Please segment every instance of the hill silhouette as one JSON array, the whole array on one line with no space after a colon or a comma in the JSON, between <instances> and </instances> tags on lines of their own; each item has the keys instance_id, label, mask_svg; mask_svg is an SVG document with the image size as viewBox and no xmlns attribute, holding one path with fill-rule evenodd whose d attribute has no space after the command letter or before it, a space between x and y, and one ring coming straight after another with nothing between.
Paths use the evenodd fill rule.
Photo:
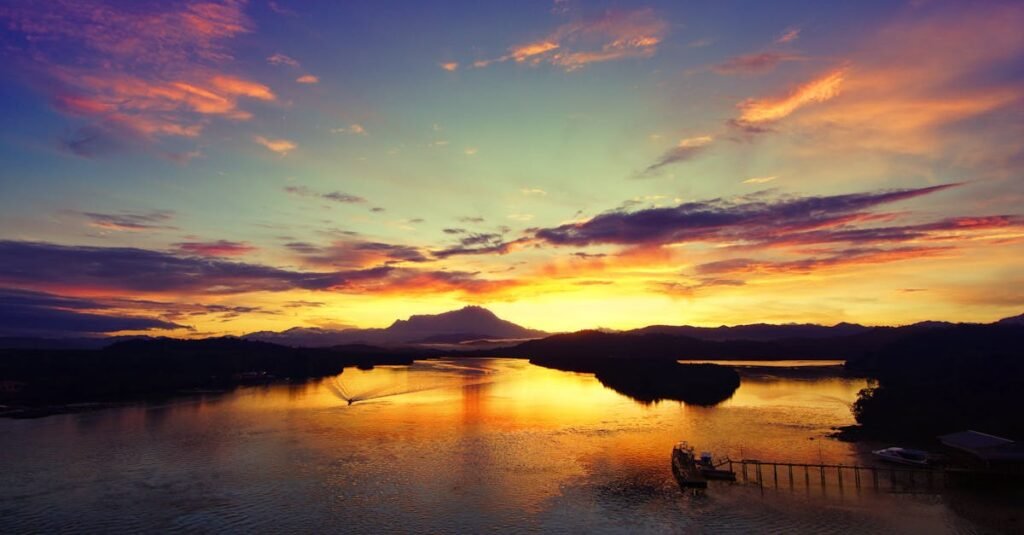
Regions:
<instances>
[{"instance_id":1,"label":"hill silhouette","mask_svg":"<svg viewBox=\"0 0 1024 535\"><path fill-rule=\"evenodd\" d=\"M324 347L355 343L390 345L433 343L454 344L474 340L497 339L521 340L541 337L549 334L543 331L526 328L498 317L488 309L478 306L467 306L461 309L433 315L414 315L405 320L397 320L388 327L381 329L353 329L335 330L315 328L294 328L279 332L264 331L248 334L244 338L297 347Z\"/></svg>"},{"instance_id":2,"label":"hill silhouette","mask_svg":"<svg viewBox=\"0 0 1024 535\"><path fill-rule=\"evenodd\" d=\"M912 333L871 353L847 362L847 368L878 379L877 386L863 390L854 406L854 414L863 431L869 434L888 436L920 436L929 437L965 429L974 429L1014 437L1024 437L1024 420L1020 414L1024 392L1024 326L1008 322L991 325L954 325L946 328Z\"/></svg>"}]
</instances>

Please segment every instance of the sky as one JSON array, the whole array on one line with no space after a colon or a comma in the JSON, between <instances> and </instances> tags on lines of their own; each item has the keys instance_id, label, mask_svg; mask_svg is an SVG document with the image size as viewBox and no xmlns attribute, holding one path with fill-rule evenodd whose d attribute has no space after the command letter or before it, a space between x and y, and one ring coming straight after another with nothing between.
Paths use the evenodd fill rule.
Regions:
<instances>
[{"instance_id":1,"label":"sky","mask_svg":"<svg viewBox=\"0 0 1024 535\"><path fill-rule=\"evenodd\" d=\"M0 335L67 336L138 334L201 337L300 327L384 327L396 319L477 304L524 326L552 331L668 324L825 323L902 324L931 319L987 322L1024 312L1024 12L1021 2L581 2L577 1L439 2L236 0L182 2L70 0L9 0L0 5L0 160Z\"/></svg>"}]
</instances>

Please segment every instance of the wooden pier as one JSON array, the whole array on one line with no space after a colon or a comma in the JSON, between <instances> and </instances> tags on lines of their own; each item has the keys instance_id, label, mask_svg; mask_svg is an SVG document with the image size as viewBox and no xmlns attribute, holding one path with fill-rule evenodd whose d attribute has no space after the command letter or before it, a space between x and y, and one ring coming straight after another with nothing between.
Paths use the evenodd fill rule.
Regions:
<instances>
[{"instance_id":1,"label":"wooden pier","mask_svg":"<svg viewBox=\"0 0 1024 535\"><path fill-rule=\"evenodd\" d=\"M893 492L918 492L939 491L948 487L951 470L936 468L920 468L901 466L867 466L855 465L771 462L752 459L736 460L726 459L716 465L737 473L737 481L755 484L762 488L801 488L809 490L815 487L823 489L834 488L840 491L847 489Z\"/></svg>"}]
</instances>

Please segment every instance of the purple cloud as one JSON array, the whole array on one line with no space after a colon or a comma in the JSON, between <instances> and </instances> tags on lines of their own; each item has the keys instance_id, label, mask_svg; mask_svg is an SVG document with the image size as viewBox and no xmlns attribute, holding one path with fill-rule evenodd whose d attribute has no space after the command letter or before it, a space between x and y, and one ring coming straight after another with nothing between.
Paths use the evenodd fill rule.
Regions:
<instances>
[{"instance_id":1,"label":"purple cloud","mask_svg":"<svg viewBox=\"0 0 1024 535\"><path fill-rule=\"evenodd\" d=\"M728 201L720 199L684 203L674 207L645 209L631 212L623 211L606 212L582 223L571 223L549 228L536 229L534 234L537 239L553 245L583 246L596 244L651 245L703 241L733 241L758 242L772 239L784 233L793 233L836 225L866 217L867 211L881 205L926 195L959 186L958 183L921 188L827 196L786 198L773 201L748 200Z\"/></svg>"},{"instance_id":2,"label":"purple cloud","mask_svg":"<svg viewBox=\"0 0 1024 535\"><path fill-rule=\"evenodd\" d=\"M0 336L86 336L128 331L141 331L157 329L180 329L189 327L171 322L149 317L117 315L109 313L96 313L110 308L107 304L89 299L59 296L46 293L14 289L0 288Z\"/></svg>"}]
</instances>

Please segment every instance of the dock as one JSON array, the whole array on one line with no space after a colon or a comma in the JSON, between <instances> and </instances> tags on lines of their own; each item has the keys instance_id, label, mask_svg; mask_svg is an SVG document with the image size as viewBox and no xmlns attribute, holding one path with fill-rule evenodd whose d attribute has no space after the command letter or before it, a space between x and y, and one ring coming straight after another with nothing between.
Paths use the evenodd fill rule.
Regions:
<instances>
[{"instance_id":1,"label":"dock","mask_svg":"<svg viewBox=\"0 0 1024 535\"><path fill-rule=\"evenodd\" d=\"M752 459L735 460L727 459L718 466L727 466L729 471L738 471L738 481L757 484L760 488L806 488L818 487L822 489L833 488L840 490L850 488L858 490L865 488L876 491L897 492L916 492L941 490L950 486L951 478L966 472L958 469L908 467L904 466L876 466L777 462Z\"/></svg>"}]
</instances>

